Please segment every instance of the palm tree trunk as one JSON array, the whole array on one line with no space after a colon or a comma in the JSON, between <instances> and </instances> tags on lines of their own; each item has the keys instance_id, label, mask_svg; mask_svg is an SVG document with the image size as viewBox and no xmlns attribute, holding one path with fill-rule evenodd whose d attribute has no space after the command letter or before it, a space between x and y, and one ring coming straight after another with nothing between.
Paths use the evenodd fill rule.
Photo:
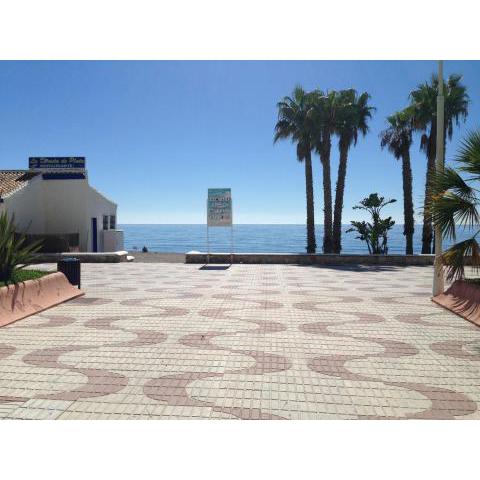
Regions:
<instances>
[{"instance_id":1,"label":"palm tree trunk","mask_svg":"<svg viewBox=\"0 0 480 480\"><path fill-rule=\"evenodd\" d=\"M403 153L402 158L403 195L404 199L404 234L406 238L406 249L405 253L409 255L413 254L413 245L414 223L414 215L412 187L412 173L411 169L409 148L406 148Z\"/></svg>"},{"instance_id":2,"label":"palm tree trunk","mask_svg":"<svg viewBox=\"0 0 480 480\"><path fill-rule=\"evenodd\" d=\"M334 211L333 230L333 252L339 254L341 251L341 237L342 217L344 193L346 176L348 153L348 147L341 144L340 147L340 152L337 183L336 186Z\"/></svg>"},{"instance_id":3,"label":"palm tree trunk","mask_svg":"<svg viewBox=\"0 0 480 480\"><path fill-rule=\"evenodd\" d=\"M324 145L320 154L323 172L323 183L324 205L324 228L323 249L323 253L332 253L333 245L332 239L333 235L332 228L332 195L331 182L330 159L331 143L330 136L324 140Z\"/></svg>"},{"instance_id":4,"label":"palm tree trunk","mask_svg":"<svg viewBox=\"0 0 480 480\"><path fill-rule=\"evenodd\" d=\"M427 149L427 168L425 188L425 194L423 216L422 245L422 254L430 254L432 251L433 229L432 220L429 210L429 206L432 190L432 179L435 169L436 145L436 123L434 120L431 125L430 135L429 137Z\"/></svg>"},{"instance_id":5,"label":"palm tree trunk","mask_svg":"<svg viewBox=\"0 0 480 480\"><path fill-rule=\"evenodd\" d=\"M312 166L311 157L311 153L309 152L306 157L304 162L305 164L306 195L307 213L307 253L315 253L316 251L315 226L314 215L314 205L313 182Z\"/></svg>"},{"instance_id":6,"label":"palm tree trunk","mask_svg":"<svg viewBox=\"0 0 480 480\"><path fill-rule=\"evenodd\" d=\"M433 237L433 227L432 223L431 216L428 210L429 202L431 195L431 183L432 177L434 170L434 159L428 158L427 163L427 169L425 189L425 194L423 216L422 243L422 254L430 254Z\"/></svg>"}]
</instances>

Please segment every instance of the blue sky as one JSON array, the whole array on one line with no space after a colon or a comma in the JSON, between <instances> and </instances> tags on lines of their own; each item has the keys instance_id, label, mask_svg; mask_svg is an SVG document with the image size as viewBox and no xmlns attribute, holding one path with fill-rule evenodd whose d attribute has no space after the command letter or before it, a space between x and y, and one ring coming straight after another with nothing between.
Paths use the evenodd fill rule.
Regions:
<instances>
[{"instance_id":1,"label":"blue sky","mask_svg":"<svg viewBox=\"0 0 480 480\"><path fill-rule=\"evenodd\" d=\"M299 83L305 88L339 89L351 87L371 93L371 102L377 109L370 124L371 132L350 152L344 206L345 223L359 216L351 207L369 193L376 191L399 201L387 212L402 224L402 189L400 164L387 152L380 149L378 135L385 125L385 116L406 106L409 91L436 71L436 61L284 61L126 62L0 62L0 169L26 168L29 156L86 156L91 185L119 204L119 223L205 223L207 187L232 187L235 223L305 223L304 168L296 159L294 146L287 141L273 145L273 130L276 120L276 103ZM447 148L447 161L461 138L469 129L480 128L480 62L446 61L445 74L462 73L471 98L470 117L455 133ZM412 151L415 208L421 207L425 178L425 159L416 136ZM316 203L316 223L322 223L321 165L314 157L314 183ZM332 182L335 186L338 152L334 147L332 157Z\"/></svg>"}]
</instances>

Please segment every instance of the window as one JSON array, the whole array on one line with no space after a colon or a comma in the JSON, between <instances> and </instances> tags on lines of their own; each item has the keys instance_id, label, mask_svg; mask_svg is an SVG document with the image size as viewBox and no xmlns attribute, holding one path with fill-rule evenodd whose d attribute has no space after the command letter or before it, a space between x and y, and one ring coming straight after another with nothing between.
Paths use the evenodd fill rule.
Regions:
<instances>
[{"instance_id":1,"label":"window","mask_svg":"<svg viewBox=\"0 0 480 480\"><path fill-rule=\"evenodd\" d=\"M114 215L110 215L110 228L111 230L115 230L116 228L116 216Z\"/></svg>"},{"instance_id":2,"label":"window","mask_svg":"<svg viewBox=\"0 0 480 480\"><path fill-rule=\"evenodd\" d=\"M109 219L108 215L103 215L103 230L108 230L109 226Z\"/></svg>"}]
</instances>

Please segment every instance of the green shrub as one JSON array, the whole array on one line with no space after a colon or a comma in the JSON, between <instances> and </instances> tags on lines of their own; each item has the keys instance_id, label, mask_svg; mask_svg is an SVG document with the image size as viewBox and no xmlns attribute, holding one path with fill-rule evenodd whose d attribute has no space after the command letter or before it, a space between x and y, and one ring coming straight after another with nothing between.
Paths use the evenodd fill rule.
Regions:
<instances>
[{"instance_id":1,"label":"green shrub","mask_svg":"<svg viewBox=\"0 0 480 480\"><path fill-rule=\"evenodd\" d=\"M372 222L358 221L351 221L352 227L345 232L355 231L359 234L356 238L366 242L370 254L388 254L388 248L387 244L388 238L388 231L392 228L395 223L390 216L384 219L380 218L380 211L387 205L397 201L394 199L387 200L383 197L379 197L377 193L372 193L367 197L360 201L358 205L353 207L353 209L366 210L371 216Z\"/></svg>"},{"instance_id":2,"label":"green shrub","mask_svg":"<svg viewBox=\"0 0 480 480\"><path fill-rule=\"evenodd\" d=\"M25 235L15 235L14 219L13 215L9 221L6 211L0 214L0 282L5 282L12 281L15 272L32 262L35 253L42 247L40 242L33 243L29 245L25 245Z\"/></svg>"},{"instance_id":3,"label":"green shrub","mask_svg":"<svg viewBox=\"0 0 480 480\"><path fill-rule=\"evenodd\" d=\"M7 285L11 283L17 283L24 282L28 280L38 279L49 273L48 271L44 271L28 269L19 269L15 270L10 280L6 282L0 281L0 287Z\"/></svg>"}]
</instances>

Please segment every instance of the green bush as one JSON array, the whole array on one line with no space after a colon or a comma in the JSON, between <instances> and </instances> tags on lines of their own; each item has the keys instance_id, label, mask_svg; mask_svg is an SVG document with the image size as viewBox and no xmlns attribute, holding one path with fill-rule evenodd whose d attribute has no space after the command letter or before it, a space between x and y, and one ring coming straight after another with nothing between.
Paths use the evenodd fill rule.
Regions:
<instances>
[{"instance_id":1,"label":"green bush","mask_svg":"<svg viewBox=\"0 0 480 480\"><path fill-rule=\"evenodd\" d=\"M33 261L34 254L41 248L41 242L36 242L26 246L25 238L24 234L18 235L15 234L14 220L13 216L9 221L6 211L0 215L0 282L8 282L13 280L16 271L20 270Z\"/></svg>"},{"instance_id":2,"label":"green bush","mask_svg":"<svg viewBox=\"0 0 480 480\"><path fill-rule=\"evenodd\" d=\"M20 270L15 270L10 280L6 282L0 281L0 287L7 285L11 283L14 284L24 282L30 280L39 279L50 272L37 270L27 269L22 269Z\"/></svg>"},{"instance_id":3,"label":"green bush","mask_svg":"<svg viewBox=\"0 0 480 480\"><path fill-rule=\"evenodd\" d=\"M356 238L366 242L370 254L388 254L388 248L387 244L388 238L388 232L395 223L390 216L383 219L379 216L381 211L386 205L396 202L394 198L386 201L384 197L379 197L377 193L372 193L367 197L360 201L358 205L353 207L353 209L364 210L370 214L372 222L358 221L351 221L352 227L346 231L347 233L353 231L359 233Z\"/></svg>"}]
</instances>

